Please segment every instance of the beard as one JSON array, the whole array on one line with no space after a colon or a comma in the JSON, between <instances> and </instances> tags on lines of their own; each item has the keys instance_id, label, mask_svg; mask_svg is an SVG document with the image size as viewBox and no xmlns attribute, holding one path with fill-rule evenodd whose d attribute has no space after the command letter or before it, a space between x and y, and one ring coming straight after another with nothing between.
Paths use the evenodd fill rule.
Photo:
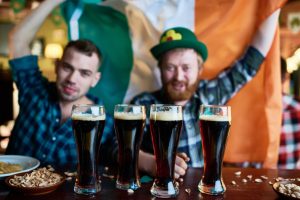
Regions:
<instances>
[{"instance_id":1,"label":"beard","mask_svg":"<svg viewBox=\"0 0 300 200\"><path fill-rule=\"evenodd\" d=\"M170 81L164 84L163 88L164 92L169 100L172 102L189 100L194 94L198 87L199 81L201 80L194 81L196 82L191 85L187 85L189 84L186 82L171 81L173 80ZM186 88L184 91L177 91L173 89L172 83L174 83L175 82L180 84L184 84Z\"/></svg>"}]
</instances>

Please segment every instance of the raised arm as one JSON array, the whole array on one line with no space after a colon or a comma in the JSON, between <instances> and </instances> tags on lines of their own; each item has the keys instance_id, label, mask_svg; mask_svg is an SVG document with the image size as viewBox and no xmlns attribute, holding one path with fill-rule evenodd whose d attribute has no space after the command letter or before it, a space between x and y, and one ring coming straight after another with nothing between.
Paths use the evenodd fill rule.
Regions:
<instances>
[{"instance_id":1,"label":"raised arm","mask_svg":"<svg viewBox=\"0 0 300 200\"><path fill-rule=\"evenodd\" d=\"M16 58L31 54L30 53L30 43L33 39L36 33L39 29L48 15L49 15L54 8L66 0L47 0L42 3L35 9L30 12L19 24L17 24L10 34L9 40L10 50L10 57L12 58Z\"/></svg>"},{"instance_id":2,"label":"raised arm","mask_svg":"<svg viewBox=\"0 0 300 200\"><path fill-rule=\"evenodd\" d=\"M271 47L274 37L278 22L279 12L280 14L280 9L279 9L274 12L265 20L263 22L259 27L252 41L251 46L254 46L252 47L256 48L265 58Z\"/></svg>"},{"instance_id":3,"label":"raised arm","mask_svg":"<svg viewBox=\"0 0 300 200\"><path fill-rule=\"evenodd\" d=\"M270 49L273 42L274 37L278 23L278 17L280 12L280 8L274 12L267 18L261 23L256 32L253 39L244 55L240 59L233 63L233 65L219 74L216 78L206 81L202 81L200 84L200 89L197 91L200 93L201 99L203 104L225 104L232 97L248 82L256 75L263 61Z\"/></svg>"}]
</instances>

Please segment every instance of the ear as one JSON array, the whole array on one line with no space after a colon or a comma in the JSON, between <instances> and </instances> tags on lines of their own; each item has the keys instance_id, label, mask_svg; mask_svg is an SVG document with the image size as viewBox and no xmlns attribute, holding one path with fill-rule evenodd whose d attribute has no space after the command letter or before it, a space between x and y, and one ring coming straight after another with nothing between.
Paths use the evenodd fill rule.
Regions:
<instances>
[{"instance_id":1,"label":"ear","mask_svg":"<svg viewBox=\"0 0 300 200\"><path fill-rule=\"evenodd\" d=\"M101 72L96 72L95 76L94 77L92 82L91 87L95 87L98 82L101 78Z\"/></svg>"},{"instance_id":2,"label":"ear","mask_svg":"<svg viewBox=\"0 0 300 200\"><path fill-rule=\"evenodd\" d=\"M202 77L203 79L202 75L204 68L203 64L202 66L201 64L198 69L198 79L199 81Z\"/></svg>"},{"instance_id":3,"label":"ear","mask_svg":"<svg viewBox=\"0 0 300 200\"><path fill-rule=\"evenodd\" d=\"M199 72L198 72L200 76L203 72L203 66L202 64L199 68Z\"/></svg>"}]
</instances>

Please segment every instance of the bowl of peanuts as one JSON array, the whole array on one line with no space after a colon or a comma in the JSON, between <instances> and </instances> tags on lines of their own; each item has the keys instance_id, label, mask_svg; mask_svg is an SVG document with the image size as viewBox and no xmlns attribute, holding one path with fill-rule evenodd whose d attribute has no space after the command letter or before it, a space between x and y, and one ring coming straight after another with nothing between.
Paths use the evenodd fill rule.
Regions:
<instances>
[{"instance_id":1,"label":"bowl of peanuts","mask_svg":"<svg viewBox=\"0 0 300 200\"><path fill-rule=\"evenodd\" d=\"M273 188L276 193L281 197L284 199L300 199L300 179L298 178L296 179L285 179L278 181L273 184Z\"/></svg>"},{"instance_id":2,"label":"bowl of peanuts","mask_svg":"<svg viewBox=\"0 0 300 200\"><path fill-rule=\"evenodd\" d=\"M51 171L45 167L41 168L39 168L30 172L23 173L7 177L5 180L5 182L10 189L14 192L22 193L26 195L38 195L47 194L56 190L59 186L63 184L65 180L65 175L61 174L57 172Z\"/></svg>"}]
</instances>

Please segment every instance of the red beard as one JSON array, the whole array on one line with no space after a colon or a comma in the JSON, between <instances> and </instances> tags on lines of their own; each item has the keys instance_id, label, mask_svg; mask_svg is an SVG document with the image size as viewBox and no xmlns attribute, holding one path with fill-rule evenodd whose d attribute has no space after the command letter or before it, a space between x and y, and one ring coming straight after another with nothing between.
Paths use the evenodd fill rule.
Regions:
<instances>
[{"instance_id":1,"label":"red beard","mask_svg":"<svg viewBox=\"0 0 300 200\"><path fill-rule=\"evenodd\" d=\"M184 82L180 83L183 84L186 86L186 90L182 92L177 91L173 89L172 84L173 81L172 80L164 84L164 86L163 89L168 98L171 102L182 101L189 100L195 92L198 87L199 81L197 81L193 84L189 86L188 87L188 83Z\"/></svg>"}]
</instances>

